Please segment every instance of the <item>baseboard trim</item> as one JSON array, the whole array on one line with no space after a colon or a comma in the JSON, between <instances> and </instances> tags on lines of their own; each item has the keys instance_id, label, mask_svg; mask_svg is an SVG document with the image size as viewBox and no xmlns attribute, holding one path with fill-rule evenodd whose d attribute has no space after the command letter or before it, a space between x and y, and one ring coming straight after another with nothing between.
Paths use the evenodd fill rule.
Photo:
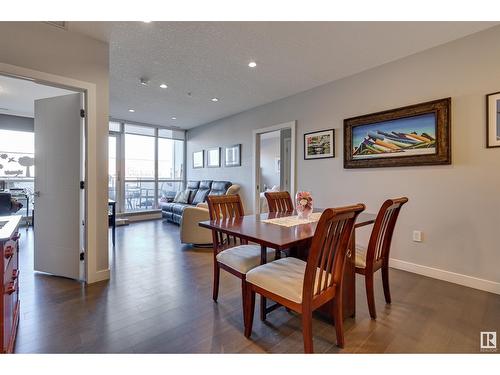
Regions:
<instances>
[{"instance_id":1,"label":"baseboard trim","mask_svg":"<svg viewBox=\"0 0 500 375\"><path fill-rule=\"evenodd\" d=\"M91 275L88 275L87 284L90 284L110 279L110 269L106 269L104 270L100 270L95 272Z\"/></svg>"},{"instance_id":2,"label":"baseboard trim","mask_svg":"<svg viewBox=\"0 0 500 375\"><path fill-rule=\"evenodd\" d=\"M488 280L478 278L431 267L421 265L396 259L391 258L389 263L390 267L410 272L429 277L457 284L493 293L500 295L500 283Z\"/></svg>"}]
</instances>

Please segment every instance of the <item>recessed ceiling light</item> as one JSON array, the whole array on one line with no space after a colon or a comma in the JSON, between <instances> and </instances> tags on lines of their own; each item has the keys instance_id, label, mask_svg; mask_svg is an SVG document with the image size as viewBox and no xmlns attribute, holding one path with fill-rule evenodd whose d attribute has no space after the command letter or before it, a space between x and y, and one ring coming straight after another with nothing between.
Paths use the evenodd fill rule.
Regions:
<instances>
[{"instance_id":1,"label":"recessed ceiling light","mask_svg":"<svg viewBox=\"0 0 500 375\"><path fill-rule=\"evenodd\" d=\"M132 113L136 112L135 111L135 109L129 109L128 111Z\"/></svg>"},{"instance_id":2,"label":"recessed ceiling light","mask_svg":"<svg viewBox=\"0 0 500 375\"><path fill-rule=\"evenodd\" d=\"M251 68L255 68L257 65L258 64L254 61L250 61L252 62L249 62L248 66Z\"/></svg>"},{"instance_id":3,"label":"recessed ceiling light","mask_svg":"<svg viewBox=\"0 0 500 375\"><path fill-rule=\"evenodd\" d=\"M145 23L151 23L153 21L142 21Z\"/></svg>"},{"instance_id":4,"label":"recessed ceiling light","mask_svg":"<svg viewBox=\"0 0 500 375\"><path fill-rule=\"evenodd\" d=\"M161 85L160 83L160 88L165 89L169 86L168 85L164 83L162 83Z\"/></svg>"},{"instance_id":5,"label":"recessed ceiling light","mask_svg":"<svg viewBox=\"0 0 500 375\"><path fill-rule=\"evenodd\" d=\"M215 97L210 100L213 102L217 102L220 100L216 97Z\"/></svg>"},{"instance_id":6,"label":"recessed ceiling light","mask_svg":"<svg viewBox=\"0 0 500 375\"><path fill-rule=\"evenodd\" d=\"M148 86L149 84L149 79L144 77L141 77L140 80L140 84L144 86Z\"/></svg>"},{"instance_id":7,"label":"recessed ceiling light","mask_svg":"<svg viewBox=\"0 0 500 375\"><path fill-rule=\"evenodd\" d=\"M173 120L176 120L178 118L174 116L170 118Z\"/></svg>"}]
</instances>

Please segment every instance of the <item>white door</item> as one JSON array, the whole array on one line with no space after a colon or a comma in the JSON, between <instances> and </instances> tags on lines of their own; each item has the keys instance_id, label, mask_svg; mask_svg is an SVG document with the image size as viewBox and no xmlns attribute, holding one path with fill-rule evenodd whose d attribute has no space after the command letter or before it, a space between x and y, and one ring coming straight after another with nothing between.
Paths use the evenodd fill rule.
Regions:
<instances>
[{"instance_id":1,"label":"white door","mask_svg":"<svg viewBox=\"0 0 500 375\"><path fill-rule=\"evenodd\" d=\"M287 137L284 141L283 159L281 165L281 169L280 171L283 175L283 186L282 190L290 192L290 185L291 163L291 139ZM294 197L291 198L294 199Z\"/></svg>"},{"instance_id":2,"label":"white door","mask_svg":"<svg viewBox=\"0 0 500 375\"><path fill-rule=\"evenodd\" d=\"M79 280L80 274L81 221L81 194L80 189L82 150L82 138L83 120L79 114L82 107L82 94L73 94L52 98L35 100L34 128L35 132L35 164L36 176L35 181L34 270Z\"/></svg>"}]
</instances>

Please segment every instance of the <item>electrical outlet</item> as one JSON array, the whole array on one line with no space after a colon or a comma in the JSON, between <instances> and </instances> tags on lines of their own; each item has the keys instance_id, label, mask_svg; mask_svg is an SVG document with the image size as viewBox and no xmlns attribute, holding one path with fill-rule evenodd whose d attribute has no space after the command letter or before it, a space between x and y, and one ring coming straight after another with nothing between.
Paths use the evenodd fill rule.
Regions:
<instances>
[{"instance_id":1,"label":"electrical outlet","mask_svg":"<svg viewBox=\"0 0 500 375\"><path fill-rule=\"evenodd\" d=\"M413 233L413 241L416 242L422 242L422 232L420 231L414 230Z\"/></svg>"}]
</instances>

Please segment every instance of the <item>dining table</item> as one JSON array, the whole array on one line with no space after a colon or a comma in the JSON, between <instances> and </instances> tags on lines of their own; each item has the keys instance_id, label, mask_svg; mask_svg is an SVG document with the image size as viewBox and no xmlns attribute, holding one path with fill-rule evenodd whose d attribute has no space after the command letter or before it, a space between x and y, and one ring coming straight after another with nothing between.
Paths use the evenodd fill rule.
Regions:
<instances>
[{"instance_id":1,"label":"dining table","mask_svg":"<svg viewBox=\"0 0 500 375\"><path fill-rule=\"evenodd\" d=\"M252 214L237 218L203 221L198 224L202 227L217 231L260 245L261 251L261 264L265 264L267 260L267 248L274 249L278 251L287 251L292 255L307 261L307 251L310 246L319 218L315 221L307 220L303 223L297 219L296 225L286 226L270 223L270 219L284 218L298 215L295 211L291 212ZM344 318L355 316L355 257L356 229L375 223L376 214L363 212L358 215L351 237L349 257L346 262L342 287L343 299L343 314ZM266 314L280 306L276 304L268 307L265 298L261 297L260 302L260 320L266 320ZM333 309L326 305L322 311L332 318ZM321 209L315 209L314 212L321 212Z\"/></svg>"}]
</instances>

